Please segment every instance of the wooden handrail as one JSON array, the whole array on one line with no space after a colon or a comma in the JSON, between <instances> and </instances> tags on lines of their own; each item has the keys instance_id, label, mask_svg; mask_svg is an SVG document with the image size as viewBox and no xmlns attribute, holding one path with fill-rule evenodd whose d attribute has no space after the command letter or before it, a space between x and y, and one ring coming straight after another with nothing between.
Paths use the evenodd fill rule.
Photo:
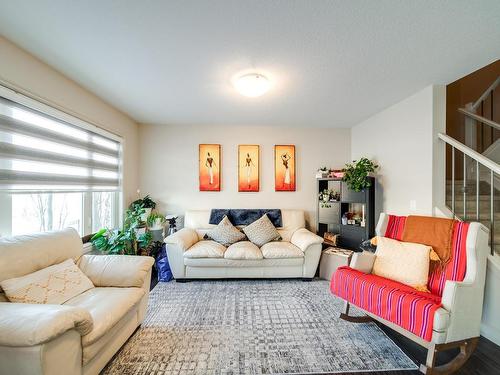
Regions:
<instances>
[{"instance_id":1,"label":"wooden handrail","mask_svg":"<svg viewBox=\"0 0 500 375\"><path fill-rule=\"evenodd\" d=\"M480 122L490 126L496 129L500 130L500 124L496 123L496 122L471 112L464 108L458 108L458 111L463 114Z\"/></svg>"},{"instance_id":2,"label":"wooden handrail","mask_svg":"<svg viewBox=\"0 0 500 375\"><path fill-rule=\"evenodd\" d=\"M478 108L482 101L486 100L486 99L490 94L491 91L495 90L498 85L500 85L500 75L490 86L479 98L476 102L472 104L471 109L475 111Z\"/></svg>"},{"instance_id":3,"label":"wooden handrail","mask_svg":"<svg viewBox=\"0 0 500 375\"><path fill-rule=\"evenodd\" d=\"M446 143L459 150L465 154L478 162L490 170L497 174L500 174L500 165L489 159L485 157L471 148L451 137L443 133L439 133L438 137Z\"/></svg>"}]
</instances>

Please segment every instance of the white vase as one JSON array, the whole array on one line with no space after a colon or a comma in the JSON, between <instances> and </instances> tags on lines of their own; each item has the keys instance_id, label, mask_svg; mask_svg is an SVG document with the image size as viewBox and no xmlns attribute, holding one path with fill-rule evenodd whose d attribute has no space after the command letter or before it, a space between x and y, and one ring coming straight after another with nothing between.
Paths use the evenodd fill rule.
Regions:
<instances>
[{"instance_id":1,"label":"white vase","mask_svg":"<svg viewBox=\"0 0 500 375\"><path fill-rule=\"evenodd\" d=\"M151 213L152 212L152 208L144 208L145 212L140 216L141 221L144 221L145 222Z\"/></svg>"},{"instance_id":2,"label":"white vase","mask_svg":"<svg viewBox=\"0 0 500 375\"><path fill-rule=\"evenodd\" d=\"M139 228L135 228L136 237L137 236L139 236L146 233L146 227L141 227Z\"/></svg>"},{"instance_id":3,"label":"white vase","mask_svg":"<svg viewBox=\"0 0 500 375\"><path fill-rule=\"evenodd\" d=\"M153 230L162 230L163 228L163 223L161 218L157 218L150 229Z\"/></svg>"}]
</instances>

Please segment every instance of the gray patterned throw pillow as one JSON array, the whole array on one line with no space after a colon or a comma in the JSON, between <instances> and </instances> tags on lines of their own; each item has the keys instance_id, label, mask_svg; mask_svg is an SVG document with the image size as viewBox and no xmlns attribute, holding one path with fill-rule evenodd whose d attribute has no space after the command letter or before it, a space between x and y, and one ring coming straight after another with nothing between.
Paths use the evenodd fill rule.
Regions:
<instances>
[{"instance_id":1,"label":"gray patterned throw pillow","mask_svg":"<svg viewBox=\"0 0 500 375\"><path fill-rule=\"evenodd\" d=\"M225 246L228 246L244 239L245 235L233 225L227 217L228 216L224 216L220 223L213 229L207 233L209 238Z\"/></svg>"},{"instance_id":2,"label":"gray patterned throw pillow","mask_svg":"<svg viewBox=\"0 0 500 375\"><path fill-rule=\"evenodd\" d=\"M280 240L281 238L278 232L266 214L265 213L262 217L244 228L243 227L243 231L251 242L260 247L269 242L276 240Z\"/></svg>"}]
</instances>

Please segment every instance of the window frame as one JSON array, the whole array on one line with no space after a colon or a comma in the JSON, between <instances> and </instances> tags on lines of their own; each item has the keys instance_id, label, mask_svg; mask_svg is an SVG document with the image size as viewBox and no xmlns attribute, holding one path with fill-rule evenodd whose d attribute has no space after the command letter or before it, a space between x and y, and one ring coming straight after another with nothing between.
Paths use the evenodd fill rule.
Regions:
<instances>
[{"instance_id":1,"label":"window frame","mask_svg":"<svg viewBox=\"0 0 500 375\"><path fill-rule=\"evenodd\" d=\"M113 221L117 227L121 227L123 220L123 159L125 144L124 139L120 136L106 130L101 127L94 124L88 120L84 120L74 115L68 113L69 111L64 108L49 102L45 104L47 101L33 95L28 96L20 93L6 86L2 83L0 86L0 96L27 107L66 122L83 129L113 140L119 143L119 189L115 195ZM82 218L83 222L82 227L82 238L92 233L93 209L92 195L93 191L84 191L82 199L83 204L82 211ZM12 193L4 193L7 197L11 198ZM12 229L12 214L10 214L10 223Z\"/></svg>"}]
</instances>

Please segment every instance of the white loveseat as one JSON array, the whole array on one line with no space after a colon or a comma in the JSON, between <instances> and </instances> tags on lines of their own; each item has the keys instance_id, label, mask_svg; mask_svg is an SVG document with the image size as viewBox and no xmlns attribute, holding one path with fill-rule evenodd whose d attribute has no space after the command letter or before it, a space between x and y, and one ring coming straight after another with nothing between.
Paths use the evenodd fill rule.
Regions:
<instances>
[{"instance_id":1,"label":"white loveseat","mask_svg":"<svg viewBox=\"0 0 500 375\"><path fill-rule=\"evenodd\" d=\"M305 228L305 219L303 210L281 210L283 227L277 228L282 240L273 242L263 245L260 249L250 242L242 241L227 247L211 240L205 240L204 235L216 226L209 224L210 210L193 210L185 212L184 228L165 239L170 267L176 280L191 279L230 278L298 278L311 279L315 275L321 253L323 239Z\"/></svg>"},{"instance_id":2,"label":"white loveseat","mask_svg":"<svg viewBox=\"0 0 500 375\"><path fill-rule=\"evenodd\" d=\"M106 364L143 321L147 306L153 257L110 255L83 255L82 241L74 229L0 239L0 281L26 275L72 258L95 286L61 305L47 304L10 303L0 289L0 375L90 375L99 374Z\"/></svg>"}]
</instances>

